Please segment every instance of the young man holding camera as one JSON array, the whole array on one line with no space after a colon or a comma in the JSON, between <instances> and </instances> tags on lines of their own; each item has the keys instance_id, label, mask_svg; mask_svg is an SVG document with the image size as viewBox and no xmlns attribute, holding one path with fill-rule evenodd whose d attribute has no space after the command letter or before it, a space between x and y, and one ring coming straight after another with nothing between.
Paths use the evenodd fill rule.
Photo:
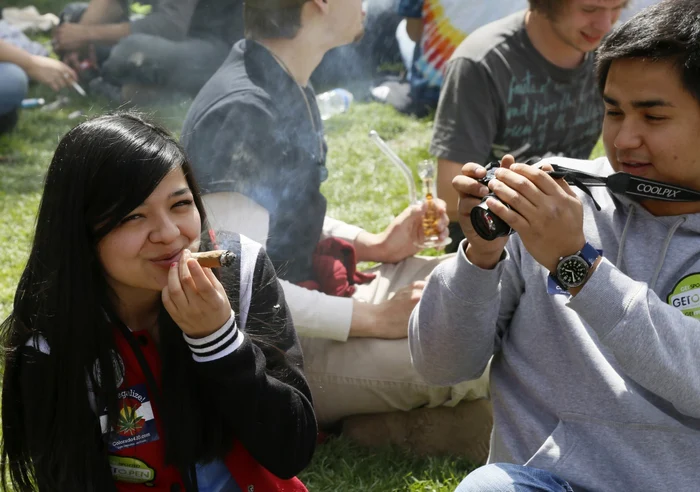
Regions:
<instances>
[{"instance_id":1,"label":"young man holding camera","mask_svg":"<svg viewBox=\"0 0 700 492\"><path fill-rule=\"evenodd\" d=\"M603 136L607 157L593 162L556 159L551 162L603 175L619 172L665 184L640 184L623 194L596 187L590 190L601 211L579 190L537 168L516 163L508 156L487 188L477 181L487 173L479 164L468 163L453 183L460 196L459 215L465 238L455 259L436 268L411 319L410 344L415 368L434 384L452 384L479 376L491 358L491 397L495 411L489 464L469 475L457 490L604 490L695 490L700 480L697 457L700 452L700 277L700 159L697 152L700 115L700 5L696 0L667 0L645 10L611 34L599 49L598 78L606 108ZM488 198L489 209L514 229L518 235L487 242L474 233L469 213L491 189L499 199ZM680 202L669 184L697 190L690 202ZM666 200L648 198L661 193Z\"/></svg>"}]
</instances>

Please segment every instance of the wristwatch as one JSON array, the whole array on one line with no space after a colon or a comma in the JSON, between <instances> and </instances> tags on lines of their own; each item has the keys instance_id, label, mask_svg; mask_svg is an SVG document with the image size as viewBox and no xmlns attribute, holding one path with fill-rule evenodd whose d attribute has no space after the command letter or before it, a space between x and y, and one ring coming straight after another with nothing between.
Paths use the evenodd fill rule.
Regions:
<instances>
[{"instance_id":1,"label":"wristwatch","mask_svg":"<svg viewBox=\"0 0 700 492\"><path fill-rule=\"evenodd\" d=\"M550 276L557 285L563 290L568 291L569 289L581 286L587 278L590 270L592 266L601 255L601 253L591 245L586 242L582 249L575 254L560 258L555 271L550 273Z\"/></svg>"}]
</instances>

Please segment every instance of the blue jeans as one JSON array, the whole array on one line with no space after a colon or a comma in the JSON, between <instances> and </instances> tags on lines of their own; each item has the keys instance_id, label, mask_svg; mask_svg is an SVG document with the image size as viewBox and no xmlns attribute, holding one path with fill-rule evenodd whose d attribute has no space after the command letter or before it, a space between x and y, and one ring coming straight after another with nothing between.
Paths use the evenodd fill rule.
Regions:
<instances>
[{"instance_id":1,"label":"blue jeans","mask_svg":"<svg viewBox=\"0 0 700 492\"><path fill-rule=\"evenodd\" d=\"M454 492L573 492L571 486L564 480L549 472L540 469L517 465L501 463L485 465L470 473L460 484Z\"/></svg>"},{"instance_id":2,"label":"blue jeans","mask_svg":"<svg viewBox=\"0 0 700 492\"><path fill-rule=\"evenodd\" d=\"M0 115L6 114L18 109L21 105L22 100L26 97L28 89L28 77L24 71L17 65L4 62L0 64Z\"/></svg>"},{"instance_id":3,"label":"blue jeans","mask_svg":"<svg viewBox=\"0 0 700 492\"><path fill-rule=\"evenodd\" d=\"M17 65L9 63L0 63L0 135L11 131L16 125L18 118L18 109L20 108L22 100L26 97L28 89L28 77L24 71Z\"/></svg>"}]
</instances>

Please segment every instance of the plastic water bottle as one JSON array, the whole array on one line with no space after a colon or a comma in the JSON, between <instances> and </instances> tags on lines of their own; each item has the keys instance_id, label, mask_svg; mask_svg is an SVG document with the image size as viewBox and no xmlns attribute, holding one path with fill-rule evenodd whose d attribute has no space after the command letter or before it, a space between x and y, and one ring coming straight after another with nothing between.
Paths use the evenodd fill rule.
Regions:
<instances>
[{"instance_id":1,"label":"plastic water bottle","mask_svg":"<svg viewBox=\"0 0 700 492\"><path fill-rule=\"evenodd\" d=\"M27 99L23 99L21 103L21 107L25 109L35 108L41 106L45 105L45 99L41 98L31 98Z\"/></svg>"},{"instance_id":2,"label":"plastic water bottle","mask_svg":"<svg viewBox=\"0 0 700 492\"><path fill-rule=\"evenodd\" d=\"M353 94L343 88L337 88L330 91L317 95L317 102L322 120L327 120L333 116L347 111L354 99Z\"/></svg>"}]
</instances>

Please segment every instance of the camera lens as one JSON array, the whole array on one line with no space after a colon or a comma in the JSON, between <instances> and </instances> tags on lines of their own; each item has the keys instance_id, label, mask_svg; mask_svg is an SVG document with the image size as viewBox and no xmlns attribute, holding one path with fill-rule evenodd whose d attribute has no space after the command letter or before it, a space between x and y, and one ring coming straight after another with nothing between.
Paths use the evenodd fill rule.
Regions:
<instances>
[{"instance_id":1,"label":"camera lens","mask_svg":"<svg viewBox=\"0 0 700 492\"><path fill-rule=\"evenodd\" d=\"M512 234L514 232L507 223L491 212L485 202L488 196L483 199L481 203L472 209L470 215L472 225L479 236L486 240L490 241L494 239Z\"/></svg>"}]
</instances>

